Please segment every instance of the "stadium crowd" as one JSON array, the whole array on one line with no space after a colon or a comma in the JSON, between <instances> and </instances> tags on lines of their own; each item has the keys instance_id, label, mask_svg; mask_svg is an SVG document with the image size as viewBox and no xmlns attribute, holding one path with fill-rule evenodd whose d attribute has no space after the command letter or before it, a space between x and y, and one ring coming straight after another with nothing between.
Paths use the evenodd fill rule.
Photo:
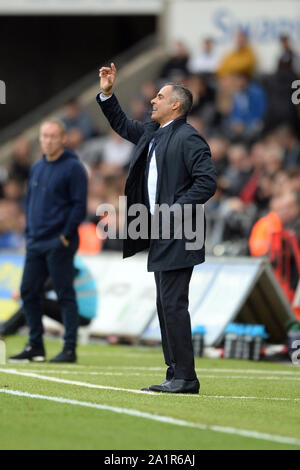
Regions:
<instances>
[{"instance_id":1,"label":"stadium crowd","mask_svg":"<svg viewBox=\"0 0 300 470\"><path fill-rule=\"evenodd\" d=\"M278 62L272 74L262 75L258 67L256 55L245 33L241 31L237 34L232 52L218 58L213 38L205 39L198 50L190 53L182 41L175 42L173 53L163 66L156 81L148 81L143 84L126 111L131 118L145 121L150 119L150 101L156 94L158 89L167 82L177 82L186 84L193 93L194 104L188 120L204 137L210 146L218 177L218 188L216 194L206 205L206 214L208 223L207 252L217 255L258 255L265 254L259 239L253 242L253 236L267 238L268 231L256 235L252 233L256 223L270 213L276 212L282 227L294 230L300 241L300 106L292 103L292 82L299 77L300 69L299 60L289 37L281 36L278 43ZM118 215L119 196L122 195L132 151L132 144L122 139L112 131L100 136L87 112L74 99L65 104L61 112L61 117L67 128L67 146L75 151L89 170L88 215L81 232L81 249L96 253L103 249L121 249L121 240L95 241L96 208L103 202L113 204ZM33 149L23 135L16 138L9 166L0 168L0 250L12 249L21 251L24 247L25 203L26 183L33 160Z\"/></svg>"}]
</instances>

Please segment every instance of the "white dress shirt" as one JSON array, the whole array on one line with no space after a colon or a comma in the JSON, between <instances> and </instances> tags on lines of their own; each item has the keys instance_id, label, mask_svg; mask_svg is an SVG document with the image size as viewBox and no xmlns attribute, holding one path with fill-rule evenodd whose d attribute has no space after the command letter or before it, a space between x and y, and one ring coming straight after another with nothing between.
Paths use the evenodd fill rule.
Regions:
<instances>
[{"instance_id":1,"label":"white dress shirt","mask_svg":"<svg viewBox=\"0 0 300 470\"><path fill-rule=\"evenodd\" d=\"M147 184L148 190L148 194L150 207L150 211L152 215L154 214L155 202L156 202L157 180L158 176L157 171L156 157L155 150L154 151L151 160L149 168L148 180ZM160 127L166 127L174 121L172 120ZM153 144L153 140L150 141L148 155L150 151Z\"/></svg>"}]
</instances>

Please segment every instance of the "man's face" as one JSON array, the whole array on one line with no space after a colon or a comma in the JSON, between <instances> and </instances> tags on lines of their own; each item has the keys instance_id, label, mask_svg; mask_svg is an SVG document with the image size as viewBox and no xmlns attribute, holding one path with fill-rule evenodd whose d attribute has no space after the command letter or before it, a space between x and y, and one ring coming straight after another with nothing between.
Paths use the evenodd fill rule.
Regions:
<instances>
[{"instance_id":1,"label":"man's face","mask_svg":"<svg viewBox=\"0 0 300 470\"><path fill-rule=\"evenodd\" d=\"M273 203L272 208L276 211L284 225L295 221L299 217L300 209L299 204L294 197L288 193L277 197Z\"/></svg>"},{"instance_id":2,"label":"man's face","mask_svg":"<svg viewBox=\"0 0 300 470\"><path fill-rule=\"evenodd\" d=\"M40 133L40 143L43 153L48 156L54 156L59 153L63 151L65 140L65 135L62 130L58 124L48 122L50 123L44 123L41 128Z\"/></svg>"},{"instance_id":3,"label":"man's face","mask_svg":"<svg viewBox=\"0 0 300 470\"><path fill-rule=\"evenodd\" d=\"M172 89L172 85L167 85L160 90L155 98L151 100L151 104L153 108L151 118L155 121L162 125L163 125L175 118L174 117L174 113L178 107L178 101L173 101L173 103L171 99Z\"/></svg>"}]
</instances>

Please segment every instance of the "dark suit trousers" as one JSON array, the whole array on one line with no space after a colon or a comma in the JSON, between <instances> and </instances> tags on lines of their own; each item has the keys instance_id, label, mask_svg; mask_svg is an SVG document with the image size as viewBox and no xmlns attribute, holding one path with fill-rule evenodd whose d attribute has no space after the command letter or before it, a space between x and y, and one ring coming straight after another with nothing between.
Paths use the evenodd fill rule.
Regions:
<instances>
[{"instance_id":1,"label":"dark suit trousers","mask_svg":"<svg viewBox=\"0 0 300 470\"><path fill-rule=\"evenodd\" d=\"M194 358L191 333L191 327L190 316L188 310L188 301L189 285L193 269L193 267L183 268L184 269L158 272L154 272L157 292L157 309L160 325L162 340L162 345L165 361L168 367L166 379L174 377L179 379L192 380L196 378L194 366Z\"/></svg>"},{"instance_id":2,"label":"dark suit trousers","mask_svg":"<svg viewBox=\"0 0 300 470\"><path fill-rule=\"evenodd\" d=\"M64 247L58 236L51 240L47 240L36 242L28 241L27 246L27 250L24 269L21 286L21 295L27 324L30 330L29 341L30 345L34 347L39 347L42 343L43 329L42 320L43 310L41 294L43 286L48 276L50 275L54 289L57 295L58 303L60 308L65 329L64 339L65 347L69 349L75 348L77 339L78 317L78 309L73 284L74 272L73 261L75 253L78 247L78 237L77 235L72 238L68 247Z\"/></svg>"}]
</instances>

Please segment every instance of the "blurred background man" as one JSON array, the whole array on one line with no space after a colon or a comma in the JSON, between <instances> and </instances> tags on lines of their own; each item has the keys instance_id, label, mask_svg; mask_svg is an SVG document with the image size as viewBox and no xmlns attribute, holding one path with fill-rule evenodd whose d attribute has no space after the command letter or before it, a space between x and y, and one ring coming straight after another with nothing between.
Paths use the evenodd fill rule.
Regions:
<instances>
[{"instance_id":1,"label":"blurred background man","mask_svg":"<svg viewBox=\"0 0 300 470\"><path fill-rule=\"evenodd\" d=\"M27 323L29 327L29 343L21 353L9 358L13 361L45 361L45 352L43 344L43 329L42 320L43 310L40 297L46 278L50 276L60 307L65 330L63 350L51 362L76 362L76 339L78 323L78 311L73 284L73 259L78 246L78 227L85 217L86 212L87 178L86 172L74 153L64 148L66 137L66 131L63 123L57 120L43 122L40 131L40 142L43 153L43 157L32 168L29 180L26 208L26 256L21 288L21 295Z\"/></svg>"}]
</instances>

